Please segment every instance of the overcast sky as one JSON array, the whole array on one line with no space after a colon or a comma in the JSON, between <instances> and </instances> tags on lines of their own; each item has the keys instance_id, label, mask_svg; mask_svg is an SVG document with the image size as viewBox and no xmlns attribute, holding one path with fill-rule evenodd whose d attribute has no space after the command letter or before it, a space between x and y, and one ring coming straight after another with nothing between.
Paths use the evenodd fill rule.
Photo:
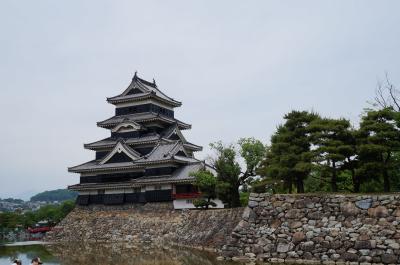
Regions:
<instances>
[{"instance_id":1,"label":"overcast sky","mask_svg":"<svg viewBox=\"0 0 400 265\"><path fill-rule=\"evenodd\" d=\"M175 111L177 119L193 124L192 130L184 132L188 140L207 148L196 156L204 159L209 152L208 143L219 140L229 143L243 137L255 137L267 143L284 114L292 110L314 110L325 116L349 118L356 123L367 101L373 97L377 82L388 72L393 82L400 87L400 1L319 1L231 1L51 1L10 1L0 2L0 82L1 96L0 113L2 145L0 149L0 197L19 196L26 198L34 192L63 187L78 182L78 174L67 173L67 168L93 159L94 151L83 150L83 144L108 137L109 131L96 127L96 122L112 116L114 108L104 100L126 89L136 69L140 77L150 80L155 78L160 89L184 104Z\"/></svg>"}]
</instances>

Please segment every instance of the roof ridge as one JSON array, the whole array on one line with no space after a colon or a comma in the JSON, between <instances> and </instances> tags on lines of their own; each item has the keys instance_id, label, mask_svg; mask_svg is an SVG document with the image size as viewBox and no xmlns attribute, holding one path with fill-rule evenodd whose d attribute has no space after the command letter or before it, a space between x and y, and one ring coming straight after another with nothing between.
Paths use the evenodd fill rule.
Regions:
<instances>
[{"instance_id":1,"label":"roof ridge","mask_svg":"<svg viewBox=\"0 0 400 265\"><path fill-rule=\"evenodd\" d=\"M177 152L173 154L171 153L175 152L176 149L179 144L180 144L181 148L183 146L182 142L180 140L176 140L176 141L174 145L167 154L170 156L175 156Z\"/></svg>"},{"instance_id":2,"label":"roof ridge","mask_svg":"<svg viewBox=\"0 0 400 265\"><path fill-rule=\"evenodd\" d=\"M127 151L130 152L135 155L138 156L138 160L139 159L141 158L141 154L140 153L136 151L127 144L126 143L124 139L122 139L122 143L120 144L122 144L124 148L126 148Z\"/></svg>"},{"instance_id":3,"label":"roof ridge","mask_svg":"<svg viewBox=\"0 0 400 265\"><path fill-rule=\"evenodd\" d=\"M154 88L157 88L157 85L156 84L146 80L137 76L137 72L135 72L135 76L134 74L133 80L138 81L145 84L146 85L150 86Z\"/></svg>"},{"instance_id":4,"label":"roof ridge","mask_svg":"<svg viewBox=\"0 0 400 265\"><path fill-rule=\"evenodd\" d=\"M159 147L161 142L158 142L156 146L153 146L155 147L151 150L152 151L142 157L145 159L148 159L146 158L150 157L150 155L154 153L157 148Z\"/></svg>"},{"instance_id":5,"label":"roof ridge","mask_svg":"<svg viewBox=\"0 0 400 265\"><path fill-rule=\"evenodd\" d=\"M124 96L123 94L125 91L124 92L116 96L110 97L105 98L108 100L112 100L119 97L126 97L127 99L132 98L138 97L139 94L134 94L126 95ZM148 92L144 92L139 96L142 97L147 96L151 94L151 91L146 91Z\"/></svg>"}]
</instances>

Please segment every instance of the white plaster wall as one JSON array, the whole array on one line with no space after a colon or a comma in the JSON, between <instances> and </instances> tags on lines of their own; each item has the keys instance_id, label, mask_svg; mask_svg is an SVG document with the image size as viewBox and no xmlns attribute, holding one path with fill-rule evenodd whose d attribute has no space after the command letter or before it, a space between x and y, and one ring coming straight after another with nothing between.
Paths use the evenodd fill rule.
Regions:
<instances>
[{"instance_id":1,"label":"white plaster wall","mask_svg":"<svg viewBox=\"0 0 400 265\"><path fill-rule=\"evenodd\" d=\"M165 184L161 185L149 185L145 186L143 191L147 191L160 190L165 190L172 189L172 185L170 184Z\"/></svg>"},{"instance_id":2,"label":"white plaster wall","mask_svg":"<svg viewBox=\"0 0 400 265\"><path fill-rule=\"evenodd\" d=\"M97 190L93 190L89 191L91 190L87 190L85 191L79 191L79 195L96 195L98 194Z\"/></svg>"},{"instance_id":3,"label":"white plaster wall","mask_svg":"<svg viewBox=\"0 0 400 265\"><path fill-rule=\"evenodd\" d=\"M161 189L164 190L172 189L172 185L170 184L163 184L165 185L161 185Z\"/></svg>"},{"instance_id":4,"label":"white plaster wall","mask_svg":"<svg viewBox=\"0 0 400 265\"><path fill-rule=\"evenodd\" d=\"M144 191L150 191L155 190L155 186L151 185L148 185L144 187Z\"/></svg>"},{"instance_id":5,"label":"white plaster wall","mask_svg":"<svg viewBox=\"0 0 400 265\"><path fill-rule=\"evenodd\" d=\"M122 194L124 193L124 189L112 189L108 190L105 190L105 194Z\"/></svg>"},{"instance_id":6,"label":"white plaster wall","mask_svg":"<svg viewBox=\"0 0 400 265\"><path fill-rule=\"evenodd\" d=\"M134 189L132 188L128 189L124 189L124 193L134 193Z\"/></svg>"}]
</instances>

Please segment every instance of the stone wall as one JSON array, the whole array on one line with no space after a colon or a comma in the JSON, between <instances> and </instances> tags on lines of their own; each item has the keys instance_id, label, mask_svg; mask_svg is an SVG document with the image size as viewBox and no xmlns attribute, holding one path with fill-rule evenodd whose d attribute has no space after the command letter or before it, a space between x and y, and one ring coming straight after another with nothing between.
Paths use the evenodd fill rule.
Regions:
<instances>
[{"instance_id":1,"label":"stone wall","mask_svg":"<svg viewBox=\"0 0 400 265\"><path fill-rule=\"evenodd\" d=\"M371 263L400 264L400 194L378 195L331 195L327 194L309 195L281 195L251 194L248 206L244 211L242 219L233 232L222 252L225 257L234 257L244 259L257 259L272 262L282 263L283 262L300 264L302 259L305 264L310 264L323 262L323 264L346 264Z\"/></svg>"},{"instance_id":2,"label":"stone wall","mask_svg":"<svg viewBox=\"0 0 400 265\"><path fill-rule=\"evenodd\" d=\"M145 242L150 243L168 243L181 245L216 249L222 247L231 233L233 229L240 221L243 213L243 208L231 209L215 209L206 211L198 210L184 210L177 211L173 210L172 203L150 203L143 205L103 206L78 206L58 225L46 236L46 240L58 242L124 242L141 243Z\"/></svg>"},{"instance_id":3,"label":"stone wall","mask_svg":"<svg viewBox=\"0 0 400 265\"><path fill-rule=\"evenodd\" d=\"M216 261L216 253L212 253L191 248L171 246L135 245L126 242L114 243L100 243L91 244L86 242L79 244L50 244L43 246L63 264L69 265L78 264L114 264L137 265L229 265L235 265L235 264Z\"/></svg>"}]
</instances>

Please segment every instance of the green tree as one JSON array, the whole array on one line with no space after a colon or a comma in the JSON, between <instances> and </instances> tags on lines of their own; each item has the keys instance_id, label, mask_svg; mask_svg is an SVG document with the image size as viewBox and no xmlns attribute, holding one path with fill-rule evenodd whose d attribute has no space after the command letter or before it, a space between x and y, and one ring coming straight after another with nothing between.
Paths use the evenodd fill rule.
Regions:
<instances>
[{"instance_id":1,"label":"green tree","mask_svg":"<svg viewBox=\"0 0 400 265\"><path fill-rule=\"evenodd\" d=\"M11 229L21 226L25 228L31 227L39 221L44 220L48 221L50 225L54 225L61 221L75 206L75 201L66 201L59 205L47 205L42 207L36 211L30 211L23 213L12 212L8 212L0 213L0 229L5 229L3 228Z\"/></svg>"},{"instance_id":2,"label":"green tree","mask_svg":"<svg viewBox=\"0 0 400 265\"><path fill-rule=\"evenodd\" d=\"M58 190L45 191L37 194L31 197L30 201L42 201L51 202L58 201L75 200L78 195L79 194L75 191L71 191L66 189L56 189Z\"/></svg>"},{"instance_id":3,"label":"green tree","mask_svg":"<svg viewBox=\"0 0 400 265\"><path fill-rule=\"evenodd\" d=\"M262 142L253 138L243 138L238 141L239 152L237 153L234 145L224 145L221 141L210 144L211 148L215 150L218 156L212 162L217 174L217 186L216 188L218 197L229 207L241 207L239 188L243 185L248 185L251 181L257 174L257 169L265 154L265 147ZM244 161L245 169L243 170L238 161L238 153Z\"/></svg>"},{"instance_id":4,"label":"green tree","mask_svg":"<svg viewBox=\"0 0 400 265\"><path fill-rule=\"evenodd\" d=\"M385 108L380 110L372 110L367 112L362 118L359 131L359 139L360 143L359 148L359 158L360 162L359 173L365 175L371 180L377 181L377 178L383 178L383 188L385 192L389 192L391 189L391 172L398 168L399 161L394 157L400 150L400 132L399 128L400 120L400 113L395 111L391 108Z\"/></svg>"},{"instance_id":5,"label":"green tree","mask_svg":"<svg viewBox=\"0 0 400 265\"><path fill-rule=\"evenodd\" d=\"M202 208L207 209L211 206L216 206L216 204L211 200L216 198L216 188L217 180L216 178L210 171L206 170L198 170L200 171L190 173L190 175L195 177L196 181L196 185L199 189L202 195L202 198L194 201L194 205L198 208Z\"/></svg>"},{"instance_id":6,"label":"green tree","mask_svg":"<svg viewBox=\"0 0 400 265\"><path fill-rule=\"evenodd\" d=\"M345 141L346 145L341 149L341 153L345 156L345 160L341 170L344 170L343 174L346 175L348 170L350 172L352 183L352 191L357 193L360 192L360 188L361 184L363 178L362 175L357 174L357 170L359 166L358 153L358 142L357 138L359 133L359 131L353 128L348 130L348 134Z\"/></svg>"},{"instance_id":7,"label":"green tree","mask_svg":"<svg viewBox=\"0 0 400 265\"><path fill-rule=\"evenodd\" d=\"M309 128L310 135L313 146L313 161L320 167L322 172L328 176L332 192L338 192L338 176L343 169L347 158L351 159L354 151L353 147L351 143L353 139L352 138L351 126L349 121L345 119L339 119L319 118L310 123Z\"/></svg>"},{"instance_id":8,"label":"green tree","mask_svg":"<svg viewBox=\"0 0 400 265\"><path fill-rule=\"evenodd\" d=\"M316 114L305 111L292 111L284 116L285 121L284 125L280 125L275 133L271 138L271 144L267 150L265 158L261 163L261 166L259 170L260 175L265 178L282 180L286 189L289 193L292 193L292 188L295 183L298 193L304 193L304 181L310 173L312 168L312 153L310 149L311 145L311 141L309 133L309 124L320 117Z\"/></svg>"}]
</instances>

